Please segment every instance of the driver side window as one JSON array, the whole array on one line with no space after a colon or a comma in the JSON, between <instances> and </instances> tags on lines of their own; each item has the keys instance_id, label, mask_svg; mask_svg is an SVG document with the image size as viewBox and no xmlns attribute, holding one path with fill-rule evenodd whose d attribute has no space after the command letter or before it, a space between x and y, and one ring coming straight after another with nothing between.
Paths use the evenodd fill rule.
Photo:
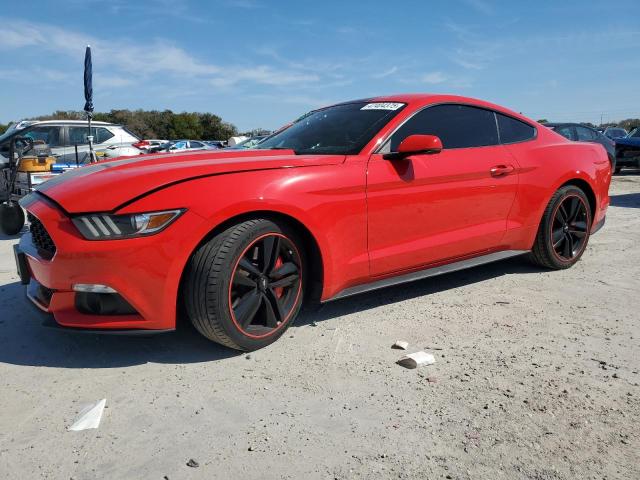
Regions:
<instances>
[{"instance_id":1,"label":"driver side window","mask_svg":"<svg viewBox=\"0 0 640 480\"><path fill-rule=\"evenodd\" d=\"M417 134L438 136L442 142L444 149L465 148L495 145L499 144L498 134L495 117L492 111L465 105L445 104L426 108L417 113L396 131L390 139L390 151L395 152L402 140L411 135Z\"/></svg>"}]
</instances>

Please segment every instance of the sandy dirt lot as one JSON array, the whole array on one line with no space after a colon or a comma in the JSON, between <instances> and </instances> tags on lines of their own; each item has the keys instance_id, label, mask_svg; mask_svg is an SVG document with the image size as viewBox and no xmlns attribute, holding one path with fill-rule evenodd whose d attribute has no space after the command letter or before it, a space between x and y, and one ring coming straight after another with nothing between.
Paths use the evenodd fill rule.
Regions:
<instances>
[{"instance_id":1,"label":"sandy dirt lot","mask_svg":"<svg viewBox=\"0 0 640 480\"><path fill-rule=\"evenodd\" d=\"M626 173L613 179L612 203L605 228L593 236L582 260L571 270L556 272L543 271L518 258L330 303L300 319L279 342L264 350L242 355L201 339L191 328L146 339L75 334L44 328L17 281L11 247L16 238L0 239L0 477L10 479L373 479L640 479L640 174ZM403 352L389 348L397 338L410 341L409 352L424 349L436 356L436 364L411 371L394 364ZM103 398L108 402L99 429L76 432L66 431L84 405ZM186 466L194 458L199 467Z\"/></svg>"}]
</instances>

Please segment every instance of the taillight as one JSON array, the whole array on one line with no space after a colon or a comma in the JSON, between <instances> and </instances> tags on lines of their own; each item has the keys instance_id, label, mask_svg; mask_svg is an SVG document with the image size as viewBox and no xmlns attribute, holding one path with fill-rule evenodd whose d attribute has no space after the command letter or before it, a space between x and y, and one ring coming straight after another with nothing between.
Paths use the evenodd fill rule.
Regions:
<instances>
[{"instance_id":1,"label":"taillight","mask_svg":"<svg viewBox=\"0 0 640 480\"><path fill-rule=\"evenodd\" d=\"M138 149L142 149L143 147L147 147L150 145L149 141L143 140L136 143L132 144L132 146L138 148Z\"/></svg>"}]
</instances>

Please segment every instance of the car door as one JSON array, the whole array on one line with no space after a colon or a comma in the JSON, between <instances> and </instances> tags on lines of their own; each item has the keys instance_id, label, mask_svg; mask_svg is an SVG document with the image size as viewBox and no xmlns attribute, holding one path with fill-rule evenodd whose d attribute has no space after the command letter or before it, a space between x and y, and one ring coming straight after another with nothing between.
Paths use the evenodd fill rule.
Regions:
<instances>
[{"instance_id":1,"label":"car door","mask_svg":"<svg viewBox=\"0 0 640 480\"><path fill-rule=\"evenodd\" d=\"M371 274L375 276L425 266L498 248L506 230L506 220L516 195L518 179L515 159L499 141L495 116L492 111L465 105L444 104L426 108L416 114L401 126L369 161L367 180L368 238ZM384 160L384 151L395 151L402 140L411 134L430 134L439 136L445 148L438 154L413 155L403 160Z\"/></svg>"}]
</instances>

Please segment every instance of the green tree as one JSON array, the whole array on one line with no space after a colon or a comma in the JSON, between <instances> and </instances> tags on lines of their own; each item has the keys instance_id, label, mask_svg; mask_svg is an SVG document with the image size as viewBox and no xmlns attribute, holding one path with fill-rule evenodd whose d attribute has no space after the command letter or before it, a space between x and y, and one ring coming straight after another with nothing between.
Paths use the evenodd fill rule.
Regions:
<instances>
[{"instance_id":1,"label":"green tree","mask_svg":"<svg viewBox=\"0 0 640 480\"><path fill-rule=\"evenodd\" d=\"M636 118L630 119L632 118L628 119L625 119L618 123L618 126L624 128L628 131L629 131L635 128L640 127L640 119Z\"/></svg>"}]
</instances>

